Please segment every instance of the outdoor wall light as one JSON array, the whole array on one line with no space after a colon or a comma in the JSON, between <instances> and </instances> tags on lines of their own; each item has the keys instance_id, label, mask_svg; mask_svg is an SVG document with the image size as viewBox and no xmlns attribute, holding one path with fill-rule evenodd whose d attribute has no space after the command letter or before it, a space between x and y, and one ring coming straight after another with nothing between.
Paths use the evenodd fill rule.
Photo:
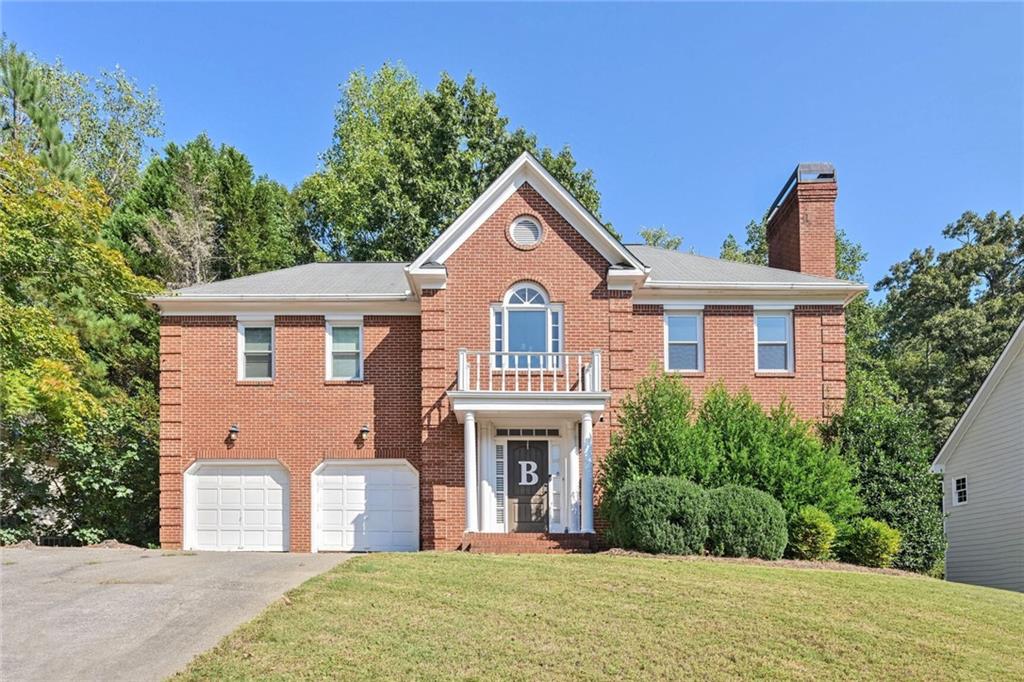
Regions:
<instances>
[{"instance_id":1,"label":"outdoor wall light","mask_svg":"<svg viewBox=\"0 0 1024 682\"><path fill-rule=\"evenodd\" d=\"M360 437L364 438L369 435L371 431L369 426L365 423L360 429L359 434L360 432Z\"/></svg>"},{"instance_id":2,"label":"outdoor wall light","mask_svg":"<svg viewBox=\"0 0 1024 682\"><path fill-rule=\"evenodd\" d=\"M234 442L237 440L238 434L240 430L237 424L233 424L229 427L228 434L228 442Z\"/></svg>"}]
</instances>

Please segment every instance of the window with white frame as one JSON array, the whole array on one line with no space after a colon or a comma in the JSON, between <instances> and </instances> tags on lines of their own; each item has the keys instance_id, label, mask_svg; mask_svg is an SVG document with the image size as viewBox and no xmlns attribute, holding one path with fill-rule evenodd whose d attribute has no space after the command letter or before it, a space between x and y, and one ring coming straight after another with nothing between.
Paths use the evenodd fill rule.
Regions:
<instances>
[{"instance_id":1,"label":"window with white frame","mask_svg":"<svg viewBox=\"0 0 1024 682\"><path fill-rule=\"evenodd\" d=\"M363 332L361 320L334 320L328 319L326 336L327 350L327 379L356 380L362 379L363 371Z\"/></svg>"},{"instance_id":2,"label":"window with white frame","mask_svg":"<svg viewBox=\"0 0 1024 682\"><path fill-rule=\"evenodd\" d=\"M792 316L790 312L776 311L755 313L755 370L763 372L793 372L793 349Z\"/></svg>"},{"instance_id":3,"label":"window with white frame","mask_svg":"<svg viewBox=\"0 0 1024 682\"><path fill-rule=\"evenodd\" d=\"M960 477L953 480L953 504L957 506L967 503L968 499L967 481L967 477Z\"/></svg>"},{"instance_id":4,"label":"window with white frame","mask_svg":"<svg viewBox=\"0 0 1024 682\"><path fill-rule=\"evenodd\" d=\"M491 318L492 351L495 351L493 366L497 368L534 368L558 366L557 360L548 354L562 352L563 310L561 304L551 304L547 294L538 285L531 283L520 283L511 287L500 304L492 305Z\"/></svg>"},{"instance_id":5,"label":"window with white frame","mask_svg":"<svg viewBox=\"0 0 1024 682\"><path fill-rule=\"evenodd\" d=\"M665 315L665 366L668 371L701 371L703 367L703 315L699 312L672 312Z\"/></svg>"},{"instance_id":6,"label":"window with white frame","mask_svg":"<svg viewBox=\"0 0 1024 682\"><path fill-rule=\"evenodd\" d=\"M272 379L274 375L274 326L272 320L247 320L238 322L238 378L245 380L259 380Z\"/></svg>"}]
</instances>

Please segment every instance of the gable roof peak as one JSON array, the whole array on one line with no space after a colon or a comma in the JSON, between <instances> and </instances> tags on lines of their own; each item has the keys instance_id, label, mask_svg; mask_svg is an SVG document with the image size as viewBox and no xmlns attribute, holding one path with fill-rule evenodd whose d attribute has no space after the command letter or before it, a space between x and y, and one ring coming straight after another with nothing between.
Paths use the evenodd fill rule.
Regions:
<instances>
[{"instance_id":1,"label":"gable roof peak","mask_svg":"<svg viewBox=\"0 0 1024 682\"><path fill-rule=\"evenodd\" d=\"M406 268L412 280L426 269L431 262L441 265L511 196L523 185L527 184L540 195L612 265L624 262L643 276L648 270L645 265L605 228L603 224L587 209L528 151L524 151L488 187L484 192Z\"/></svg>"}]
</instances>

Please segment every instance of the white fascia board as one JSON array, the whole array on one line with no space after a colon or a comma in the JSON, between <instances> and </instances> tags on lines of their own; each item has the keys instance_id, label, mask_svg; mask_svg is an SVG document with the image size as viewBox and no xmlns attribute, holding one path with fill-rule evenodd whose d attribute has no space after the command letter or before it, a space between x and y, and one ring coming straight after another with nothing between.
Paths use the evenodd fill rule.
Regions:
<instances>
[{"instance_id":1,"label":"white fascia board","mask_svg":"<svg viewBox=\"0 0 1024 682\"><path fill-rule=\"evenodd\" d=\"M666 304L699 300L709 304L734 305L769 304L846 305L867 289L860 285L838 285L759 283L710 283L706 282L678 283L648 282L634 295L634 304Z\"/></svg>"},{"instance_id":2,"label":"white fascia board","mask_svg":"<svg viewBox=\"0 0 1024 682\"><path fill-rule=\"evenodd\" d=\"M949 437L933 461L931 469L933 473L942 473L945 464L954 453L964 436L1015 359L1024 353L1024 321L1022 321L987 376L978 391L974 396Z\"/></svg>"},{"instance_id":3,"label":"white fascia board","mask_svg":"<svg viewBox=\"0 0 1024 682\"><path fill-rule=\"evenodd\" d=\"M474 412L478 419L485 418L491 419L497 416L530 413L549 416L555 414L579 414L583 412L603 412L611 396L609 392L591 393L569 392L535 392L531 395L526 392L447 391L447 393L458 421L462 423L467 412Z\"/></svg>"},{"instance_id":4,"label":"white fascia board","mask_svg":"<svg viewBox=\"0 0 1024 682\"><path fill-rule=\"evenodd\" d=\"M414 299L393 301L389 300L375 302L298 300L294 301L259 301L225 302L187 299L171 298L164 302L155 303L161 316L215 316L256 315L270 316L279 315L319 315L342 314L415 316L420 314L419 301Z\"/></svg>"},{"instance_id":5,"label":"white fascia board","mask_svg":"<svg viewBox=\"0 0 1024 682\"><path fill-rule=\"evenodd\" d=\"M535 159L527 152L524 152L406 269L412 274L417 275L423 272L423 265L431 261L443 263L510 197L527 182L587 240L611 265L626 262L646 275L649 269L608 233L606 229Z\"/></svg>"}]
</instances>

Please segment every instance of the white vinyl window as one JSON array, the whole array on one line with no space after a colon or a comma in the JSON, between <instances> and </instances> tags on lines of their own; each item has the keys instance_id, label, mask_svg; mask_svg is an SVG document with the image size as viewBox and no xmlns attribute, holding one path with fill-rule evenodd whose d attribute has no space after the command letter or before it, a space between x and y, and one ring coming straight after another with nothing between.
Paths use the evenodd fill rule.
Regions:
<instances>
[{"instance_id":1,"label":"white vinyl window","mask_svg":"<svg viewBox=\"0 0 1024 682\"><path fill-rule=\"evenodd\" d=\"M772 311L755 313L755 370L761 372L792 372L794 367L793 358L793 347L792 316L790 312Z\"/></svg>"},{"instance_id":2,"label":"white vinyl window","mask_svg":"<svg viewBox=\"0 0 1024 682\"><path fill-rule=\"evenodd\" d=\"M326 341L327 345L326 354L327 379L360 380L363 376L363 329L361 320L332 320L328 319L326 327Z\"/></svg>"},{"instance_id":3,"label":"white vinyl window","mask_svg":"<svg viewBox=\"0 0 1024 682\"><path fill-rule=\"evenodd\" d=\"M274 326L272 320L247 320L238 322L238 379L243 380L263 380L272 379L274 375Z\"/></svg>"},{"instance_id":4,"label":"white vinyl window","mask_svg":"<svg viewBox=\"0 0 1024 682\"><path fill-rule=\"evenodd\" d=\"M698 372L703 370L704 363L703 334L703 315L698 312L680 312L666 314L664 319L665 355L665 366L668 371L684 371Z\"/></svg>"},{"instance_id":5,"label":"white vinyl window","mask_svg":"<svg viewBox=\"0 0 1024 682\"><path fill-rule=\"evenodd\" d=\"M493 305L491 312L491 328L492 350L496 353L493 364L495 368L534 368L559 366L557 360L545 354L562 352L563 346L563 306L550 303L548 296L539 286L531 283L520 283L512 287L507 293L502 303Z\"/></svg>"},{"instance_id":6,"label":"white vinyl window","mask_svg":"<svg viewBox=\"0 0 1024 682\"><path fill-rule=\"evenodd\" d=\"M953 503L955 507L967 503L968 499L967 478L965 477L960 477L955 479L954 478L952 494L953 492Z\"/></svg>"}]
</instances>

